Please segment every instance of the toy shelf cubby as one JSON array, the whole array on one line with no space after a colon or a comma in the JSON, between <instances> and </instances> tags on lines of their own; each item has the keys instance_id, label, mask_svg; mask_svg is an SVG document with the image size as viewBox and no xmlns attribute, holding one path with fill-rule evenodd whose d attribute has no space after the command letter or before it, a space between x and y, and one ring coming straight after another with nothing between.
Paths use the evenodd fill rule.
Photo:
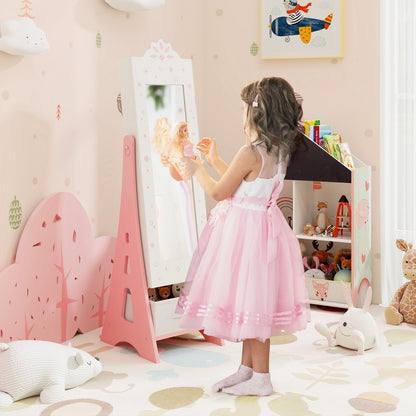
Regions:
<instances>
[{"instance_id":1,"label":"toy shelf cubby","mask_svg":"<svg viewBox=\"0 0 416 416\"><path fill-rule=\"evenodd\" d=\"M301 136L301 142L300 146L287 170L286 179L293 181L293 229L300 243L305 245L307 255L311 255L315 249L312 245L313 240L316 240L320 250L326 250L329 242L333 243L332 249L327 251L334 254L341 249L351 249L351 282L346 284L350 288L353 301L356 306L361 306L364 300L367 288L371 285L371 266L372 262L371 243L371 167L366 165L353 155L355 169L350 169L336 159L325 150L300 132ZM317 205L320 201L328 203L326 214L331 225L335 225L335 219L339 201L343 194L347 198L351 209L351 218L345 221L350 221L351 233L346 229L341 229L336 237L330 236L315 235L311 236L304 234L304 226L308 223L312 224L317 213ZM311 304L325 305L334 307L347 308L346 300L340 281L318 279L306 277L306 284Z\"/></svg>"}]
</instances>

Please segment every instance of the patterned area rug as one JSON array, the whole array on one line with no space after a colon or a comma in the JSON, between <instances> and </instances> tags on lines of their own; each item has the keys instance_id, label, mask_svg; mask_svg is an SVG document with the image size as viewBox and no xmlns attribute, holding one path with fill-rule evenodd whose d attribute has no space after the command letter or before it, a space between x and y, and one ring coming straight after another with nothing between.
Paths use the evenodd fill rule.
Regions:
<instances>
[{"instance_id":1,"label":"patterned area rug","mask_svg":"<svg viewBox=\"0 0 416 416\"><path fill-rule=\"evenodd\" d=\"M211 386L219 379L235 371L239 364L241 345L227 342L223 348L206 342L196 333L188 334L184 337L171 338L158 343L161 362L156 364L146 361L126 345L114 347L100 341L100 330L76 336L72 341L72 345L99 357L103 365L103 372L96 378L79 387L66 391L65 401L50 405L41 404L38 397L29 398L13 404L7 408L0 409L0 413L18 416L159 416L163 415L174 416L276 416L352 416L377 414L382 415L411 416L415 414L416 374L416 326L407 324L392 326L386 324L382 307L372 305L371 310L378 327L378 346L358 355L355 351L337 347L329 348L327 342L313 327L316 322L328 323L338 321L344 310L312 308L312 321L306 330L293 335L284 335L272 338L271 357L271 369L274 392L270 397L232 396L221 393L211 393Z\"/></svg>"}]
</instances>

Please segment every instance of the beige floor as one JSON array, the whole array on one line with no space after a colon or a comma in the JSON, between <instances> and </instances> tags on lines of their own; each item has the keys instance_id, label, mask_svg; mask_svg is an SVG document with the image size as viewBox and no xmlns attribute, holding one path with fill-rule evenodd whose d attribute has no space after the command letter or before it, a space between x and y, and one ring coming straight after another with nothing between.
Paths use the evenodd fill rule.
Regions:
<instances>
[{"instance_id":1,"label":"beige floor","mask_svg":"<svg viewBox=\"0 0 416 416\"><path fill-rule=\"evenodd\" d=\"M235 397L221 393L211 394L211 385L219 379L234 371L239 363L241 344L227 343L222 347L207 343L194 334L190 334L185 338L171 338L158 344L161 360L160 364L154 364L139 357L136 352L125 347L113 347L99 341L100 330L77 336L72 340L72 344L100 357L104 371L94 379L79 387L66 391L65 401L52 405L41 405L38 397L30 398L15 403L6 409L0 409L0 413L18 416L48 415L53 416L156 416L160 415L179 416L272 416L276 415L289 416L352 416L377 414L381 415L412 416L416 414L416 325L403 324L397 327L386 325L382 307L372 305L371 312L376 321L378 329L378 346L359 355L354 351L340 347L328 348L326 341L313 327L316 322L328 323L338 321L344 311L312 308L312 320L307 329L297 334L272 338L271 357L272 380L275 392L270 397Z\"/></svg>"}]
</instances>

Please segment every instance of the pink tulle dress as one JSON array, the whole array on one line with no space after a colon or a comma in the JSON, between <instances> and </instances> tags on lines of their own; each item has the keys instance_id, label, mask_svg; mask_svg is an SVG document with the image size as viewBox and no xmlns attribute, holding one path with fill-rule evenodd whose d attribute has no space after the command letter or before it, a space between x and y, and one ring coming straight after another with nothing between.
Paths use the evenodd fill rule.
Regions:
<instances>
[{"instance_id":1,"label":"pink tulle dress","mask_svg":"<svg viewBox=\"0 0 416 416\"><path fill-rule=\"evenodd\" d=\"M276 156L267 153L263 144L256 146L263 159L262 169L257 179L249 182L244 180L232 196L218 203L209 216L207 224L201 234L198 245L191 261L185 284L178 301L177 313L184 314L181 318L181 327L191 329L203 329L206 334L233 341L255 338L264 341L272 336L295 332L306 327L309 317L309 307L300 248L297 238L278 207L276 201L281 191L286 171L286 162L276 164Z\"/></svg>"}]
</instances>

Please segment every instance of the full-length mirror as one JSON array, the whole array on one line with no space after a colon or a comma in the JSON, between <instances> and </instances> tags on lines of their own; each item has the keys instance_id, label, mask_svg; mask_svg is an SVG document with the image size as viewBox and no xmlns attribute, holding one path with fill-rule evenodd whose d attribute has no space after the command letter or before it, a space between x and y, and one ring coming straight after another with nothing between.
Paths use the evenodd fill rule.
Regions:
<instances>
[{"instance_id":1,"label":"full-length mirror","mask_svg":"<svg viewBox=\"0 0 416 416\"><path fill-rule=\"evenodd\" d=\"M148 286L153 288L183 282L193 253L197 245L199 233L206 221L206 214L204 193L197 182L192 179L184 180L181 176L177 165L181 157L194 157L194 147L199 137L196 113L192 67L192 60L180 58L168 43L158 41L140 58L130 58L121 62L119 67L124 127L125 133L133 135L136 140L136 164L140 227Z\"/></svg>"},{"instance_id":2,"label":"full-length mirror","mask_svg":"<svg viewBox=\"0 0 416 416\"><path fill-rule=\"evenodd\" d=\"M154 185L160 253L162 261L173 261L179 258L185 258L191 256L196 246L197 237L193 196L192 181L182 179L179 168L180 158L187 156L193 156L193 144L189 138L189 130L186 116L184 94L182 85L147 85L147 108L149 135L152 145L152 164L154 176Z\"/></svg>"}]
</instances>

